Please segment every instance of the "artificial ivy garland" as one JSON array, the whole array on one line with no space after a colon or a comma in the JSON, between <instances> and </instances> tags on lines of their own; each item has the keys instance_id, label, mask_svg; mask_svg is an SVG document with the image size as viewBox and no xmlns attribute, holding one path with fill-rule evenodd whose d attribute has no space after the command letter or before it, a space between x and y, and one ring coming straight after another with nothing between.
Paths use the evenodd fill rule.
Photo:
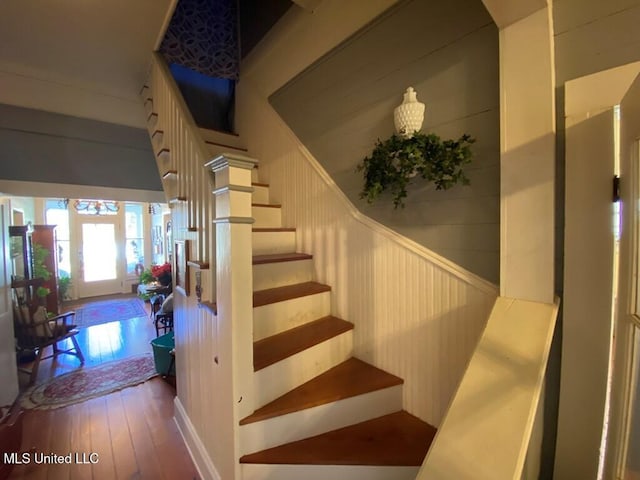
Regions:
<instances>
[{"instance_id":1,"label":"artificial ivy garland","mask_svg":"<svg viewBox=\"0 0 640 480\"><path fill-rule=\"evenodd\" d=\"M378 140L372 154L364 159L357 167L357 171L364 171L364 184L360 197L371 203L387 190L393 195L394 208L404 207L404 199L407 195L407 187L413 178L418 176L435 184L437 190L447 190L458 183L469 185L469 179L464 175L463 166L470 163L472 155L470 147L476 140L465 133L457 140L441 140L438 135L415 132L412 136L408 137L395 134L385 141Z\"/></svg>"}]
</instances>

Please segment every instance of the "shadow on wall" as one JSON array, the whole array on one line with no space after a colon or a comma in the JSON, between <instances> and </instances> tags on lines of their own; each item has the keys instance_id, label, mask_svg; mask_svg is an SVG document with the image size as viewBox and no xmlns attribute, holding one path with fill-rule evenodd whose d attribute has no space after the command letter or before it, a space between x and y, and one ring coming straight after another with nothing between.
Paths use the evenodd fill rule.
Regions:
<instances>
[{"instance_id":1,"label":"shadow on wall","mask_svg":"<svg viewBox=\"0 0 640 480\"><path fill-rule=\"evenodd\" d=\"M500 191L498 31L489 14L479 0L457 0L450 2L427 2L403 1L308 68L270 97L270 103L347 196L363 213L492 282L499 282L499 207ZM402 94L409 85L418 91L418 99L426 104L424 131L434 132L444 138L457 138L465 132L478 139L473 148L474 158L467 170L472 185L468 187L457 186L445 192L417 184L410 188L405 210L394 210L390 197L384 197L371 206L359 199L363 176L355 171L357 164L371 152L377 139L387 139L393 132L393 110L402 100Z\"/></svg>"},{"instance_id":2,"label":"shadow on wall","mask_svg":"<svg viewBox=\"0 0 640 480\"><path fill-rule=\"evenodd\" d=\"M179 65L171 64L170 70L196 123L200 127L225 132L234 132L235 80L210 77Z\"/></svg>"}]
</instances>

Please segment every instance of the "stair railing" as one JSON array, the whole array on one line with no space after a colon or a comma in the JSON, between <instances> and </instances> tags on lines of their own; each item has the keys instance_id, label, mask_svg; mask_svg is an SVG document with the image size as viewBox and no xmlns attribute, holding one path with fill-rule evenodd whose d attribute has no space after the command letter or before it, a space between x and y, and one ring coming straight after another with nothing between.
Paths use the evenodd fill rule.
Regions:
<instances>
[{"instance_id":1,"label":"stair railing","mask_svg":"<svg viewBox=\"0 0 640 480\"><path fill-rule=\"evenodd\" d=\"M211 176L204 168L204 164L212 159L203 138L165 61L159 53L153 52L148 83L148 91L145 103L151 105L149 115L149 132L151 136L158 167L168 201L172 209L172 215L174 238L192 241L188 260L204 269L209 268L214 271L215 255L215 236L212 231L215 207ZM211 275L211 299L215 302L215 275Z\"/></svg>"}]
</instances>

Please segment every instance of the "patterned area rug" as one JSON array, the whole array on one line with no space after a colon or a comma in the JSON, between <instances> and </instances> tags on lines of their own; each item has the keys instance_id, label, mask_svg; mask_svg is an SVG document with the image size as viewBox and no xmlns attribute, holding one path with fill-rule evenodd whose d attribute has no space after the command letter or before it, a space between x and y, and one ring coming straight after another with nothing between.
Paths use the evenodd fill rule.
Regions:
<instances>
[{"instance_id":1,"label":"patterned area rug","mask_svg":"<svg viewBox=\"0 0 640 480\"><path fill-rule=\"evenodd\" d=\"M110 322L114 321L125 320L138 317L143 317L147 315L141 300L135 296L131 298L108 300L88 303L77 307L70 307L76 312L75 319L72 321L79 327L86 327Z\"/></svg>"},{"instance_id":2,"label":"patterned area rug","mask_svg":"<svg viewBox=\"0 0 640 480\"><path fill-rule=\"evenodd\" d=\"M33 386L23 393L20 402L21 406L26 409L54 409L63 407L120 390L143 382L157 375L152 354L148 354L127 358L86 368L82 367L74 371L51 379L43 384Z\"/></svg>"}]
</instances>

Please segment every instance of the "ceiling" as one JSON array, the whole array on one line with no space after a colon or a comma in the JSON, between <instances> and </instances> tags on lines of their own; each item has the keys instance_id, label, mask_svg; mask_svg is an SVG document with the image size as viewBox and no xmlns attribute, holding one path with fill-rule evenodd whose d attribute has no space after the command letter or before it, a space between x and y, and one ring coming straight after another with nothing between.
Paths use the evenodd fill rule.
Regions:
<instances>
[{"instance_id":1,"label":"ceiling","mask_svg":"<svg viewBox=\"0 0 640 480\"><path fill-rule=\"evenodd\" d=\"M1 0L0 5L0 103L31 108L141 128L145 126L144 112L138 94L144 81L151 54L167 17L173 10L175 0L17 0Z\"/></svg>"}]
</instances>

